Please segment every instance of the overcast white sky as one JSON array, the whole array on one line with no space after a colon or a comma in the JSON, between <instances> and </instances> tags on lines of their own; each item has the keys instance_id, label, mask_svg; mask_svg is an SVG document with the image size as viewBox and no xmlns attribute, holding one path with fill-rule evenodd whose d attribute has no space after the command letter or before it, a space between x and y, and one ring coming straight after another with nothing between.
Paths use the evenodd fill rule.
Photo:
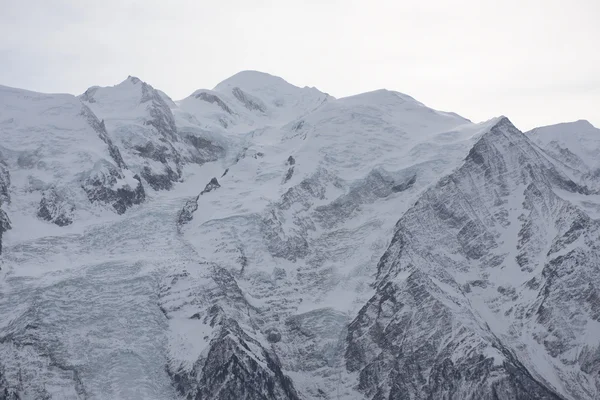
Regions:
<instances>
[{"instance_id":1,"label":"overcast white sky","mask_svg":"<svg viewBox=\"0 0 600 400\"><path fill-rule=\"evenodd\" d=\"M134 74L178 100L200 88L210 88L240 70L253 69L277 75L298 86L314 86L337 97L383 88L404 92L434 108L456 112L477 122L503 113L524 131L535 126L586 118L600 128L600 0L428 0L420 1L382 0L101 0L0 0L0 84L47 92L63 92L79 94L92 85L113 85Z\"/></svg>"}]
</instances>

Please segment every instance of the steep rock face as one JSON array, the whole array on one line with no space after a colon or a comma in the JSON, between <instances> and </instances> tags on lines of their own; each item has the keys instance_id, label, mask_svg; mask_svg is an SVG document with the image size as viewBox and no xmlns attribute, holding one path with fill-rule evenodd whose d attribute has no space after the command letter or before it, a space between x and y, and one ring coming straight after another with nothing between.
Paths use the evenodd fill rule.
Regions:
<instances>
[{"instance_id":1,"label":"steep rock face","mask_svg":"<svg viewBox=\"0 0 600 400\"><path fill-rule=\"evenodd\" d=\"M178 216L177 224L179 231L183 225L189 222L193 219L193 214L198 208L198 203L199 197L216 189L220 187L217 178L213 177L210 181L200 193L199 195L194 198L187 201L184 205Z\"/></svg>"},{"instance_id":2,"label":"steep rock face","mask_svg":"<svg viewBox=\"0 0 600 400\"><path fill-rule=\"evenodd\" d=\"M4 160L1 151L0 154L0 201L10 202L10 174L8 166Z\"/></svg>"},{"instance_id":3,"label":"steep rock face","mask_svg":"<svg viewBox=\"0 0 600 400\"><path fill-rule=\"evenodd\" d=\"M210 181L201 192L200 195L213 191L221 187L216 177L213 177Z\"/></svg>"},{"instance_id":4,"label":"steep rock face","mask_svg":"<svg viewBox=\"0 0 600 400\"><path fill-rule=\"evenodd\" d=\"M80 98L102 119L112 142L116 143L123 152L124 160L134 172L138 174L155 190L170 189L173 183L181 178L183 162L181 155L173 145L178 139L177 130L173 116L169 107L156 89L134 77L130 77L122 83L113 87L101 88L96 87L88 89Z\"/></svg>"},{"instance_id":5,"label":"steep rock face","mask_svg":"<svg viewBox=\"0 0 600 400\"><path fill-rule=\"evenodd\" d=\"M150 85L134 77L130 77L118 85L104 88L92 87L79 97L103 120L103 126L111 140L121 151L124 161L134 173L139 175L155 190L172 189L173 183L181 180L184 163L191 162L200 164L217 159L224 155L224 148L214 135L203 135L196 125L185 126L179 131L171 108L177 107L170 99Z\"/></svg>"},{"instance_id":6,"label":"steep rock face","mask_svg":"<svg viewBox=\"0 0 600 400\"><path fill-rule=\"evenodd\" d=\"M426 192L398 222L391 244L378 264L377 292L349 328L347 362L349 370L360 371L361 389L370 397L377 398L379 391L395 399L397 386L412 382L412 389L402 388L418 398L530 398L594 398L598 389L594 359L600 342L586 340L596 329L597 290L593 285L576 295L573 290L583 290L582 282L596 282L600 277L600 268L591 241L597 237L597 224L580 210L555 194L556 190L578 194L586 190L573 182L532 145L530 141L504 117L472 149L462 167ZM452 354L452 364L475 370L479 377L475 387L464 374L457 374L453 384L442 390L431 386L435 373L445 366L445 357ZM408 349L421 349L418 332L412 337L406 330L413 322L433 340L433 348L420 355L408 355L409 363L419 372L409 376L393 375L394 363L405 362ZM435 342L453 345L464 342L466 349L453 348L445 354ZM450 340L443 337L457 329L463 335L477 336L469 339L454 337ZM440 315L446 315L448 327L421 324L440 320ZM580 322L574 325L566 321L573 319L572 306L580 309ZM421 302L434 294L437 302L423 308ZM481 364L472 362L466 360L471 354L481 358ZM498 380L506 382L502 392L493 387ZM503 366L491 374L488 367L494 364ZM382 359L361 356L380 352ZM490 349L502 350L500 354L490 358ZM571 357L580 352L584 360ZM540 366L541 358L551 368ZM419 304L418 308L410 309L410 303ZM417 285L414 280L415 273L420 278Z\"/></svg>"},{"instance_id":7,"label":"steep rock face","mask_svg":"<svg viewBox=\"0 0 600 400\"><path fill-rule=\"evenodd\" d=\"M0 398L127 399L137 400L194 399L550 399L589 400L598 398L600 310L599 303L600 205L597 180L585 154L568 146L556 153L531 142L504 118L476 125L455 114L433 110L404 94L383 90L337 100L313 88L299 88L270 75L247 71L178 102L134 77L112 88L90 88L80 99L0 88L0 211L0 224L10 216L14 226L3 238L0 310ZM35 217L42 201L50 223ZM148 192L146 181L169 191ZM71 216L73 227L57 227Z\"/></svg>"},{"instance_id":8,"label":"steep rock face","mask_svg":"<svg viewBox=\"0 0 600 400\"><path fill-rule=\"evenodd\" d=\"M400 284L388 283L371 299L348 328L348 346L346 350L346 366L350 372L359 372L358 388L370 399L548 399L559 400L559 396L534 379L528 371L489 333L471 322L467 310L457 310L447 304L449 300L430 278L415 270Z\"/></svg>"},{"instance_id":9,"label":"steep rock face","mask_svg":"<svg viewBox=\"0 0 600 400\"><path fill-rule=\"evenodd\" d=\"M11 229L11 224L9 219L8 216L5 211L0 208L0 256L2 253L2 238L4 233ZM0 200L0 207L2 206L2 202Z\"/></svg>"},{"instance_id":10,"label":"steep rock face","mask_svg":"<svg viewBox=\"0 0 600 400\"><path fill-rule=\"evenodd\" d=\"M64 226L72 224L75 207L68 199L68 194L64 193L63 190L52 187L43 192L37 213L38 217L46 221L51 222L59 226Z\"/></svg>"},{"instance_id":11,"label":"steep rock face","mask_svg":"<svg viewBox=\"0 0 600 400\"><path fill-rule=\"evenodd\" d=\"M146 195L140 177L132 174L130 170L120 171L111 164L104 162L98 162L85 179L82 186L87 195L89 201L93 203L98 202L110 204L118 214L122 214L131 206L140 204L145 201Z\"/></svg>"},{"instance_id":12,"label":"steep rock face","mask_svg":"<svg viewBox=\"0 0 600 400\"><path fill-rule=\"evenodd\" d=\"M2 155L0 152L0 256L2 253L2 238L3 234L11 228L10 221L6 212L2 209L3 203L10 201L10 194L9 190L10 184L10 175L7 166L2 157Z\"/></svg>"},{"instance_id":13,"label":"steep rock face","mask_svg":"<svg viewBox=\"0 0 600 400\"><path fill-rule=\"evenodd\" d=\"M0 86L2 129L0 129L2 157L0 164L0 196L8 204L12 193L9 211L34 216L60 226L69 225L78 219L102 212L98 206L106 205L110 208L116 204L115 196L107 194L120 191L121 196L135 198L113 208L120 213L133 204L142 202L144 197L134 194L144 190L132 182L132 175L128 170L119 150L107 134L104 123L98 119L92 110L72 95L48 95ZM100 179L98 173L112 177L109 179ZM89 187L94 187L92 195Z\"/></svg>"},{"instance_id":14,"label":"steep rock face","mask_svg":"<svg viewBox=\"0 0 600 400\"><path fill-rule=\"evenodd\" d=\"M188 319L187 324L195 325L194 334L203 334L208 347L204 349L184 350L185 354L172 350L172 357L168 368L178 391L189 399L209 399L222 400L236 398L251 400L257 399L299 399L291 379L284 374L277 356L266 348L256 337L257 333L253 320L257 312L246 300L233 275L226 270L217 266L207 266L207 275L200 277L191 275L186 272L170 277L170 282L165 282L161 295L161 305L168 318L175 320ZM181 290L190 290L194 298L193 307L187 306L185 296L181 296ZM184 313L189 310L195 313L186 316Z\"/></svg>"}]
</instances>

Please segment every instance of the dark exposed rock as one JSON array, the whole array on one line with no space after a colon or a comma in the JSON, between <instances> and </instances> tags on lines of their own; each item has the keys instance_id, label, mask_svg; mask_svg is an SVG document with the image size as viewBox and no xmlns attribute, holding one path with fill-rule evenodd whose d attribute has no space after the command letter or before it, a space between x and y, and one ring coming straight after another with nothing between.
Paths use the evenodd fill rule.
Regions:
<instances>
[{"instance_id":1,"label":"dark exposed rock","mask_svg":"<svg viewBox=\"0 0 600 400\"><path fill-rule=\"evenodd\" d=\"M211 341L209 350L201 371L194 370L190 373L170 373L178 391L189 399L200 400L204 399L225 400L235 399L252 400L280 399L285 400L300 400L290 378L283 374L279 360L264 349L259 342L253 339L244 332L234 320L226 319L223 324L217 337Z\"/></svg>"},{"instance_id":2,"label":"dark exposed rock","mask_svg":"<svg viewBox=\"0 0 600 400\"><path fill-rule=\"evenodd\" d=\"M110 164L106 163L102 168L98 168L97 172L87 178L82 187L91 203L99 202L111 205L118 214L122 214L130 207L134 205L140 204L145 201L146 195L140 178L137 174L133 177L137 182L136 187L131 187L127 184L116 187L118 179L124 179L120 172Z\"/></svg>"},{"instance_id":3,"label":"dark exposed rock","mask_svg":"<svg viewBox=\"0 0 600 400\"><path fill-rule=\"evenodd\" d=\"M289 168L284 178L283 183L287 183L292 177L294 172L294 168L293 166Z\"/></svg>"},{"instance_id":4,"label":"dark exposed rock","mask_svg":"<svg viewBox=\"0 0 600 400\"><path fill-rule=\"evenodd\" d=\"M298 131L302 129L305 123L303 120L301 120L295 123L294 124L291 129L294 131Z\"/></svg>"},{"instance_id":5,"label":"dark exposed rock","mask_svg":"<svg viewBox=\"0 0 600 400\"><path fill-rule=\"evenodd\" d=\"M207 162L215 161L224 156L226 152L225 148L217 144L210 140L190 134L186 134L184 137L186 142L192 145L195 151L192 154L190 161L201 165Z\"/></svg>"},{"instance_id":6,"label":"dark exposed rock","mask_svg":"<svg viewBox=\"0 0 600 400\"><path fill-rule=\"evenodd\" d=\"M229 168L226 168L222 175L220 176L223 177L226 175L227 175L227 174L229 170Z\"/></svg>"},{"instance_id":7,"label":"dark exposed rock","mask_svg":"<svg viewBox=\"0 0 600 400\"><path fill-rule=\"evenodd\" d=\"M219 97L213 94L208 93L204 92L203 92L196 94L194 97L201 100L214 104L218 105L221 109L229 114L233 114L232 110L227 105L226 103L222 101Z\"/></svg>"},{"instance_id":8,"label":"dark exposed rock","mask_svg":"<svg viewBox=\"0 0 600 400\"><path fill-rule=\"evenodd\" d=\"M69 225L73 222L73 215L75 208L75 206L69 202L65 194L60 192L55 188L53 187L44 191L38 207L37 216L46 221L51 222L61 227Z\"/></svg>"},{"instance_id":9,"label":"dark exposed rock","mask_svg":"<svg viewBox=\"0 0 600 400\"><path fill-rule=\"evenodd\" d=\"M14 388L10 387L4 375L3 367L0 363L0 400L21 400L20 396L18 395L18 391Z\"/></svg>"},{"instance_id":10,"label":"dark exposed rock","mask_svg":"<svg viewBox=\"0 0 600 400\"><path fill-rule=\"evenodd\" d=\"M179 180L180 176L177 172L173 171L171 167L167 165L165 165L163 173L154 173L150 167L146 166L142 169L141 175L144 180L155 190L167 190L172 188L174 182Z\"/></svg>"},{"instance_id":11,"label":"dark exposed rock","mask_svg":"<svg viewBox=\"0 0 600 400\"><path fill-rule=\"evenodd\" d=\"M6 203L10 201L10 194L9 190L10 186L10 176L7 165L5 163L2 158L2 154L0 152L0 254L2 254L2 240L3 234L11 228L11 224L7 214L2 208L3 203ZM1 391L1 385L0 388Z\"/></svg>"},{"instance_id":12,"label":"dark exposed rock","mask_svg":"<svg viewBox=\"0 0 600 400\"><path fill-rule=\"evenodd\" d=\"M527 321L515 323L516 332L526 323L538 332L534 338L545 347L550 357L557 358L576 350L572 341L586 330L564 322L566 318L574 318L568 304L577 304L584 320L594 315L599 293L594 284L582 289L581 282L594 282L600 279L599 262L587 252L574 250L549 261L539 275L522 283L528 290L536 290L537 299L522 296L522 289L488 279L489 271L506 266L507 254L498 254L499 240L513 223L519 226L513 257L524 274L531 274L539 264L539 259L579 243L590 249L598 229L582 213L555 195L552 187L579 193L585 193L532 145L524 135L504 117L474 145L463 166L425 192L398 222L390 245L379 261L375 295L349 326L346 365L348 370L359 374L359 389L370 399L562 399L555 389L528 370L539 366L524 365L504 343L499 342L488 326L481 326L474 314L470 315L470 296L487 296L491 301L509 303L503 315L518 315ZM453 276L471 272L480 277L461 285ZM594 360L594 352L585 347L578 350L589 360ZM548 230L557 232L555 239L548 242ZM594 361L588 363L593 372L590 377L597 373ZM580 392L572 398L589 398ZM461 309L460 314L451 308L453 304ZM515 195L524 199L514 204Z\"/></svg>"},{"instance_id":13,"label":"dark exposed rock","mask_svg":"<svg viewBox=\"0 0 600 400\"><path fill-rule=\"evenodd\" d=\"M142 96L139 103L150 103L148 108L151 118L144 123L153 126L164 138L173 141L178 141L177 130L175 120L170 108L158 91L156 90L150 85L142 81Z\"/></svg>"},{"instance_id":14,"label":"dark exposed rock","mask_svg":"<svg viewBox=\"0 0 600 400\"><path fill-rule=\"evenodd\" d=\"M296 350L292 364L296 368L300 368L306 371L316 371L323 368L341 366L344 360L345 340L347 334L348 318L345 314L331 308L321 308L304 313L293 315L286 319L285 324L286 330L285 334L286 340L296 344Z\"/></svg>"},{"instance_id":15,"label":"dark exposed rock","mask_svg":"<svg viewBox=\"0 0 600 400\"><path fill-rule=\"evenodd\" d=\"M255 111L253 110L259 111L262 113L266 113L266 106L258 99L254 98L243 91L237 87L232 88L232 93L236 99L240 101L248 110Z\"/></svg>"},{"instance_id":16,"label":"dark exposed rock","mask_svg":"<svg viewBox=\"0 0 600 400\"><path fill-rule=\"evenodd\" d=\"M204 399L226 400L233 399L261 400L274 399L299 399L291 379L284 374L279 360L273 352L264 348L260 342L241 327L242 323L246 326L253 323L248 319L257 312L247 301L234 276L227 269L216 266L207 267L210 272L210 281L198 293L194 303L199 310L192 317L215 329L207 349L192 366L174 367L170 364L167 368L176 389L184 398L197 400ZM188 275L177 275L161 295L168 299L175 283L182 279L188 279ZM167 307L167 313L178 308Z\"/></svg>"},{"instance_id":17,"label":"dark exposed rock","mask_svg":"<svg viewBox=\"0 0 600 400\"><path fill-rule=\"evenodd\" d=\"M294 157L290 155L287 160L286 163L286 165L290 165L291 166L295 165L295 161L296 162Z\"/></svg>"},{"instance_id":18,"label":"dark exposed rock","mask_svg":"<svg viewBox=\"0 0 600 400\"><path fill-rule=\"evenodd\" d=\"M1 199L0 202L0 256L2 253L2 240L3 234L7 231L11 229L11 223L7 215L4 210L1 209L2 203Z\"/></svg>"},{"instance_id":19,"label":"dark exposed rock","mask_svg":"<svg viewBox=\"0 0 600 400\"><path fill-rule=\"evenodd\" d=\"M2 157L2 155L0 152L0 202L4 201L5 202L10 203L10 190L9 192L11 182L10 178L10 174L7 166Z\"/></svg>"},{"instance_id":20,"label":"dark exposed rock","mask_svg":"<svg viewBox=\"0 0 600 400\"><path fill-rule=\"evenodd\" d=\"M178 228L180 229L182 225L183 225L189 222L193 219L193 214L198 208L198 201L200 194L194 198L187 201L182 209L179 213L177 221Z\"/></svg>"},{"instance_id":21,"label":"dark exposed rock","mask_svg":"<svg viewBox=\"0 0 600 400\"><path fill-rule=\"evenodd\" d=\"M268 341L272 343L276 343L280 341L282 336L280 332L275 328L271 328L266 331L266 337Z\"/></svg>"},{"instance_id":22,"label":"dark exposed rock","mask_svg":"<svg viewBox=\"0 0 600 400\"><path fill-rule=\"evenodd\" d=\"M399 184L393 186L392 189L393 192L402 192L412 187L416 181L416 175L414 175L406 181Z\"/></svg>"},{"instance_id":23,"label":"dark exposed rock","mask_svg":"<svg viewBox=\"0 0 600 400\"><path fill-rule=\"evenodd\" d=\"M127 167L117 146L113 143L108 134L103 120L99 121L95 114L86 105L82 105L81 115L86 118L91 127L96 131L101 140L105 142L108 147L109 153L111 157L119 168L126 169ZM88 93L89 90L85 92Z\"/></svg>"},{"instance_id":24,"label":"dark exposed rock","mask_svg":"<svg viewBox=\"0 0 600 400\"><path fill-rule=\"evenodd\" d=\"M419 272L413 272L401 287L389 283L379 289L377 294L371 299L348 328L348 345L346 351L346 364L349 371L359 371L359 389L370 399L443 399L454 400L471 399L507 400L518 399L545 399L560 400L559 396L532 377L523 366L493 340L486 344L489 339L466 327L457 328L457 321L446 305L438 300L439 294L430 283L429 279ZM500 364L485 354L491 347L503 360ZM447 341L445 336L453 333L459 336Z\"/></svg>"},{"instance_id":25,"label":"dark exposed rock","mask_svg":"<svg viewBox=\"0 0 600 400\"><path fill-rule=\"evenodd\" d=\"M322 225L329 228L343 223L346 219L351 217L356 210L363 204L369 204L374 202L379 199L387 197L396 191L394 188L406 190L412 186L416 181L416 175L413 173L407 177L402 177L399 179L402 183L396 185L393 178L386 171L379 169L375 169L368 174L365 178L355 183L348 193L338 198L328 205L316 207L316 217ZM404 176L407 172L402 171Z\"/></svg>"},{"instance_id":26,"label":"dark exposed rock","mask_svg":"<svg viewBox=\"0 0 600 400\"><path fill-rule=\"evenodd\" d=\"M213 177L200 194L201 195L212 191L217 189L218 188L222 187L221 186L218 182L217 178L215 177Z\"/></svg>"},{"instance_id":27,"label":"dark exposed rock","mask_svg":"<svg viewBox=\"0 0 600 400\"><path fill-rule=\"evenodd\" d=\"M217 189L221 187L217 180L214 176L199 195L194 198L187 201L181 211L179 212L177 221L178 229L180 229L185 224L189 222L193 219L193 214L198 208L198 201L200 196Z\"/></svg>"}]
</instances>

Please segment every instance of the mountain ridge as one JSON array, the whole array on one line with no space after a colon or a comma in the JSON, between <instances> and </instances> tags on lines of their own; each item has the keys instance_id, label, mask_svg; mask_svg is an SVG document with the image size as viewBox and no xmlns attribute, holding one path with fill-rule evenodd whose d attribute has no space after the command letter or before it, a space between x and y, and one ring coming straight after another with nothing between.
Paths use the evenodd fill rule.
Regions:
<instances>
[{"instance_id":1,"label":"mountain ridge","mask_svg":"<svg viewBox=\"0 0 600 400\"><path fill-rule=\"evenodd\" d=\"M133 76L113 87L92 87L81 96L45 95L0 89L0 239L4 239L0 261L0 313L6 317L0 325L0 392L5 398L210 399L328 399L595 399L600 391L600 334L600 262L598 255L600 188L584 148L550 147L534 132L521 133L504 115L477 125L458 115L433 110L407 95L383 89L338 100L313 88L299 88L271 75L244 70L209 90L197 90L185 99L173 102L166 94ZM552 130L571 133L574 125L557 125ZM67 148L82 161L61 156ZM82 181L84 166L94 178ZM86 144L75 148L82 133Z\"/></svg>"}]
</instances>

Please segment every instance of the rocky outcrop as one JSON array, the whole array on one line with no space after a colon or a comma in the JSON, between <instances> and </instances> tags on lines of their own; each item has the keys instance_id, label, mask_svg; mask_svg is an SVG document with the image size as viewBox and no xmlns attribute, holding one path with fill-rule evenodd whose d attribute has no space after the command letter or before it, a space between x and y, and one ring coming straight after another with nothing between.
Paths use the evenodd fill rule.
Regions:
<instances>
[{"instance_id":1,"label":"rocky outcrop","mask_svg":"<svg viewBox=\"0 0 600 400\"><path fill-rule=\"evenodd\" d=\"M69 225L73 223L75 207L69 200L67 193L62 190L55 187L51 187L43 192L38 208L37 214L38 218L45 220L61 227Z\"/></svg>"},{"instance_id":2,"label":"rocky outcrop","mask_svg":"<svg viewBox=\"0 0 600 400\"><path fill-rule=\"evenodd\" d=\"M104 121L100 121L88 106L82 105L81 115L86 118L91 127L95 130L100 138L108 147L109 153L111 157L116 164L119 168L126 169L127 167L118 148L112 141L107 133Z\"/></svg>"},{"instance_id":3,"label":"rocky outcrop","mask_svg":"<svg viewBox=\"0 0 600 400\"><path fill-rule=\"evenodd\" d=\"M205 163L215 161L225 156L226 154L226 148L219 144L209 139L191 134L182 133L185 142L189 144L191 148L190 152L189 161L201 165Z\"/></svg>"},{"instance_id":4,"label":"rocky outcrop","mask_svg":"<svg viewBox=\"0 0 600 400\"><path fill-rule=\"evenodd\" d=\"M178 141L177 130L174 117L168 105L158 91L150 85L135 78L139 81L136 84L141 82L141 94L140 103L149 103L147 108L149 111L150 118L145 121L145 124L152 126L167 140Z\"/></svg>"},{"instance_id":5,"label":"rocky outcrop","mask_svg":"<svg viewBox=\"0 0 600 400\"><path fill-rule=\"evenodd\" d=\"M195 98L205 101L209 103L215 104L221 108L224 111L231 115L233 112L225 102L223 101L217 96L216 95L204 92L201 92L194 95Z\"/></svg>"},{"instance_id":6,"label":"rocky outcrop","mask_svg":"<svg viewBox=\"0 0 600 400\"><path fill-rule=\"evenodd\" d=\"M118 214L122 214L129 208L134 205L140 204L145 201L146 196L145 191L139 176L134 174L128 183L124 175L111 164L107 162L99 162L83 183L82 187L91 203L102 203L110 205ZM130 170L125 173L131 174Z\"/></svg>"},{"instance_id":7,"label":"rocky outcrop","mask_svg":"<svg viewBox=\"0 0 600 400\"><path fill-rule=\"evenodd\" d=\"M221 326L215 338L211 340L209 349L201 370L193 369L190 374L173 373L172 377L179 392L187 398L198 400L202 399L227 400L232 399L257 400L272 399L295 400L300 399L290 378L283 374L279 360L262 347L260 343L252 338L243 331L235 320L227 319L221 322Z\"/></svg>"},{"instance_id":8,"label":"rocky outcrop","mask_svg":"<svg viewBox=\"0 0 600 400\"><path fill-rule=\"evenodd\" d=\"M349 371L359 373L358 389L370 399L402 399L406 398L425 399L473 400L484 399L494 400L531 399L560 400L559 396L532 377L524 367L488 333L472 325L468 319L464 323L451 307L445 304L443 292L423 273L415 270L400 284L388 283L378 291L349 326L346 353L346 365Z\"/></svg>"},{"instance_id":9,"label":"rocky outcrop","mask_svg":"<svg viewBox=\"0 0 600 400\"><path fill-rule=\"evenodd\" d=\"M299 397L290 378L283 373L281 365L275 353L264 347L256 337L256 326L253 321L257 312L247 301L234 276L223 267L204 265L210 276L201 279L202 285L200 291L194 291L194 302L183 305L196 311L188 318L197 322L204 332L209 332L207 347L191 366L180 365L172 359L168 369L177 391L186 398L199 400L203 399L226 400L235 398L250 400L281 399L298 400ZM186 272L175 276L161 291L161 303L167 317L174 318L183 310L178 296L181 289L196 285L196 281Z\"/></svg>"},{"instance_id":10,"label":"rocky outcrop","mask_svg":"<svg viewBox=\"0 0 600 400\"><path fill-rule=\"evenodd\" d=\"M0 152L0 202L2 201L6 202L10 202L10 183L11 183L9 170L7 165L3 159Z\"/></svg>"},{"instance_id":11,"label":"rocky outcrop","mask_svg":"<svg viewBox=\"0 0 600 400\"><path fill-rule=\"evenodd\" d=\"M4 376L4 373L2 365L0 365L0 400L21 400L17 392L14 388L9 387L9 385Z\"/></svg>"},{"instance_id":12,"label":"rocky outcrop","mask_svg":"<svg viewBox=\"0 0 600 400\"><path fill-rule=\"evenodd\" d=\"M7 231L11 229L11 224L7 214L6 215L5 211L0 208L0 256L2 253L2 240L3 234ZM0 199L0 207L2 206L2 202Z\"/></svg>"},{"instance_id":13,"label":"rocky outcrop","mask_svg":"<svg viewBox=\"0 0 600 400\"><path fill-rule=\"evenodd\" d=\"M567 323L573 317L569 309L580 309L582 320L594 320L597 308L598 288L581 284L600 280L600 266L592 242L598 234L598 226L579 210L555 194L555 188L576 194L586 192L545 157L504 117L475 144L462 167L425 192L398 222L390 246L379 261L375 294L348 328L346 363L348 370L359 373L359 388L368 398L531 399L594 398L597 388L597 346L578 339L590 334L592 325ZM550 363L542 367L529 361L544 350ZM583 352L584 356L574 363L566 355L569 351ZM560 374L567 364L579 369L570 376ZM556 373L561 377L564 390L552 384ZM523 341L536 344L522 346Z\"/></svg>"},{"instance_id":14,"label":"rocky outcrop","mask_svg":"<svg viewBox=\"0 0 600 400\"><path fill-rule=\"evenodd\" d=\"M184 225L189 222L193 219L193 214L198 208L198 201L200 194L194 198L187 201L186 202L181 210L178 215L177 222L178 230Z\"/></svg>"},{"instance_id":15,"label":"rocky outcrop","mask_svg":"<svg viewBox=\"0 0 600 400\"><path fill-rule=\"evenodd\" d=\"M2 160L2 155L0 152L0 256L2 253L2 240L3 234L11 228L11 224L7 214L2 208L3 203L10 202L10 194L9 190L10 186L10 175L6 163Z\"/></svg>"},{"instance_id":16,"label":"rocky outcrop","mask_svg":"<svg viewBox=\"0 0 600 400\"><path fill-rule=\"evenodd\" d=\"M199 195L194 198L187 201L182 209L178 214L177 223L178 229L181 229L182 226L189 222L193 219L193 214L198 208L198 203L199 197L214 190L221 187L218 182L217 178L213 177L209 183L205 187Z\"/></svg>"},{"instance_id":17,"label":"rocky outcrop","mask_svg":"<svg viewBox=\"0 0 600 400\"><path fill-rule=\"evenodd\" d=\"M213 177L210 181L201 192L200 195L216 190L216 189L221 187L216 177Z\"/></svg>"},{"instance_id":18,"label":"rocky outcrop","mask_svg":"<svg viewBox=\"0 0 600 400\"><path fill-rule=\"evenodd\" d=\"M267 109L264 103L260 100L248 94L242 90L238 87L235 87L232 89L232 93L236 99L242 103L244 107L251 111L258 111L262 113L265 113Z\"/></svg>"}]
</instances>

